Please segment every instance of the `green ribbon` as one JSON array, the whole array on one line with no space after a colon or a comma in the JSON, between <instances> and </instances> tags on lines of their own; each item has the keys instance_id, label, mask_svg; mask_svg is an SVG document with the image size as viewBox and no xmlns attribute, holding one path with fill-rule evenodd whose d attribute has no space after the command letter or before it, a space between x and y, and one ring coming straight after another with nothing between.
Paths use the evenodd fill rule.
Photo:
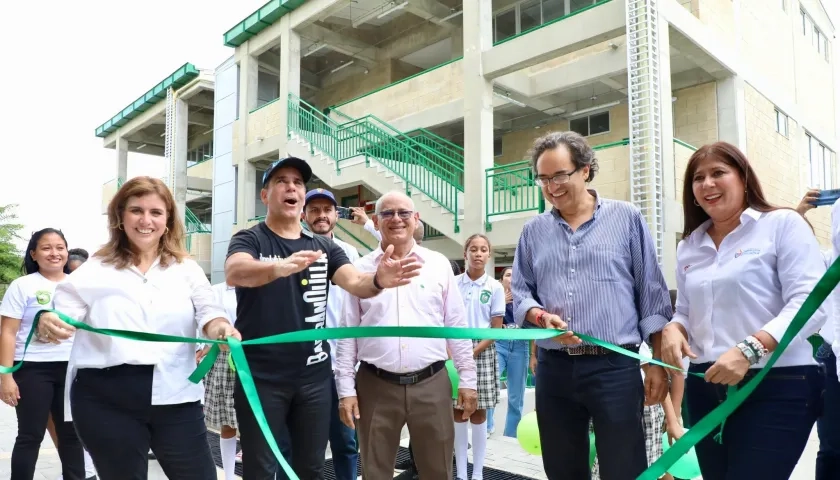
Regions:
<instances>
[{"instance_id":1,"label":"green ribbon","mask_svg":"<svg viewBox=\"0 0 840 480\"><path fill-rule=\"evenodd\" d=\"M229 338L225 340L205 339L111 329L98 329L73 319L56 310L41 310L36 315L24 347L24 357L42 314L49 311L57 314L59 318L77 329L118 338L150 342L212 344L211 349L188 379L196 384L210 371L223 345L230 347L232 361L252 411L268 444L287 476L293 480L299 479L283 457L266 420L244 351L242 346L335 340L352 338L403 337L478 340L533 340L548 339L564 334L565 330L541 329L499 329L444 327L352 327L328 328L293 332L244 341ZM741 404L764 378L772 366L809 319L840 281L840 261L835 261L810 294L794 318L767 364L754 378L693 427L636 480L656 480L691 448L720 424ZM703 378L703 374L691 373L587 335L576 333L581 340L648 363ZM11 367L0 367L0 374L14 373L22 366L22 360Z\"/></svg>"}]
</instances>

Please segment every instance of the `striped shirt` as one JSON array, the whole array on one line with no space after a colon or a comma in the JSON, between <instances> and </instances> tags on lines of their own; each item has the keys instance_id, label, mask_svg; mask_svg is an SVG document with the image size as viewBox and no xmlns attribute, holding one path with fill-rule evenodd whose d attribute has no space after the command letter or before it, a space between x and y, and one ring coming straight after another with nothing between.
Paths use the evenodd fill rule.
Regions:
<instances>
[{"instance_id":1,"label":"striped shirt","mask_svg":"<svg viewBox=\"0 0 840 480\"><path fill-rule=\"evenodd\" d=\"M572 331L586 334L617 345L640 344L642 340L648 341L650 335L661 331L673 315L668 288L657 262L655 247L646 223L639 210L630 203L600 198L594 190L588 191L596 197L596 207L593 217L574 231L555 209L531 219L524 227L517 246L513 266L512 287L515 321L522 326L529 309L539 308L562 317ZM539 340L536 345L548 349L560 349L566 347L552 340Z\"/></svg>"}]
</instances>

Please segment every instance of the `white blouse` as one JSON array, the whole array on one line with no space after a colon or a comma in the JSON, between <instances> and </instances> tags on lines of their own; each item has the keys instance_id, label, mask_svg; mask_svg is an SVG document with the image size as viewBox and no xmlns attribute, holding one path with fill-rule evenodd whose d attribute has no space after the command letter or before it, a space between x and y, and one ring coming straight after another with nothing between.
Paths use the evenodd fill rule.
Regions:
<instances>
[{"instance_id":1,"label":"white blouse","mask_svg":"<svg viewBox=\"0 0 840 480\"><path fill-rule=\"evenodd\" d=\"M749 208L741 214L741 224L725 237L718 250L706 232L711 224L710 219L679 244L677 252L677 311L672 320L686 327L691 348L698 357L692 363L714 362L724 353L748 336L763 330L779 342L795 315L826 270L817 240L805 220L796 211L783 209L764 213ZM815 364L808 336L819 330L826 320L826 310L820 309L811 318L775 364L780 367ZM768 356L751 368L762 368L766 363Z\"/></svg>"},{"instance_id":2,"label":"white blouse","mask_svg":"<svg viewBox=\"0 0 840 480\"><path fill-rule=\"evenodd\" d=\"M192 337L214 318L224 318L230 320L224 308L218 301L203 271L195 261L187 259L163 269L157 258L145 275L135 267L117 270L113 265L104 265L98 257L92 257L57 286L54 301L55 309L75 319L97 328L114 329ZM196 367L194 345L186 343L145 342L119 338L78 330L70 356L66 385L71 385L79 368L105 368L124 364L139 365L154 365L151 404L164 405L200 401L204 395L203 384L192 384L187 378ZM70 422L69 389L65 391L65 418Z\"/></svg>"}]
</instances>

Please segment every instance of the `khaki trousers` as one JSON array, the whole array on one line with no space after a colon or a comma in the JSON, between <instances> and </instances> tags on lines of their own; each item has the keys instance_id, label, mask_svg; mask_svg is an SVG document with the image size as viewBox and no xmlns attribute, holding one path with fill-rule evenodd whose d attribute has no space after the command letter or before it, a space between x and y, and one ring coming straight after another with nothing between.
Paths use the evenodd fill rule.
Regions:
<instances>
[{"instance_id":1,"label":"khaki trousers","mask_svg":"<svg viewBox=\"0 0 840 480\"><path fill-rule=\"evenodd\" d=\"M383 380L363 366L357 372L357 392L360 414L357 425L363 476L364 480L377 480L394 479L394 468L402 427L407 424L412 441L415 463L421 480L451 480L453 472L454 427L452 403L452 385L445 369L414 385L402 386Z\"/></svg>"}]
</instances>

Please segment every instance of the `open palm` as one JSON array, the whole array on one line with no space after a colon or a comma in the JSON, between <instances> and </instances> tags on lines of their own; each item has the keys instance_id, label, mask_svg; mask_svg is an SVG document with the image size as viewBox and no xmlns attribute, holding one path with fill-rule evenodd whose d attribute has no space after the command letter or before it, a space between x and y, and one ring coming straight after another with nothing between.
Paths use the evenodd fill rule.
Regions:
<instances>
[{"instance_id":1,"label":"open palm","mask_svg":"<svg viewBox=\"0 0 840 480\"><path fill-rule=\"evenodd\" d=\"M376 276L378 284L384 288L392 288L407 285L411 282L411 279L419 275L420 263L416 257L408 256L402 259L393 258L393 245L389 245L386 249L380 262L377 269Z\"/></svg>"}]
</instances>

